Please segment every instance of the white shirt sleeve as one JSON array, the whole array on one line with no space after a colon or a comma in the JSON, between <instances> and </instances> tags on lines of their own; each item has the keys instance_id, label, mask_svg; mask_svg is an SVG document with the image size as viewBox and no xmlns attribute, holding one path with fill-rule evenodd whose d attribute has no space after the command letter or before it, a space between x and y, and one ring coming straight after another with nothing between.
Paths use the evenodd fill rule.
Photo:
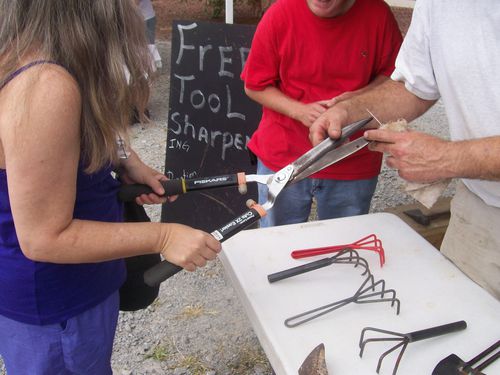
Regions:
<instances>
[{"instance_id":1,"label":"white shirt sleeve","mask_svg":"<svg viewBox=\"0 0 500 375\"><path fill-rule=\"evenodd\" d=\"M432 0L417 0L414 9L410 26L395 63L395 69L391 77L394 80L404 82L406 89L422 99L427 100L434 100L439 99L440 95L435 77L430 53L431 13L431 4Z\"/></svg>"}]
</instances>

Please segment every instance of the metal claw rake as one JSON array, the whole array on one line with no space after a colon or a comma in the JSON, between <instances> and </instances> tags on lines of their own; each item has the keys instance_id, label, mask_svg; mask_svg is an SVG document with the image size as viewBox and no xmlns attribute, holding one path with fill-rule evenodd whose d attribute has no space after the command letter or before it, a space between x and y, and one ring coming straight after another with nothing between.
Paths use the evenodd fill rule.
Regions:
<instances>
[{"instance_id":1,"label":"metal claw rake","mask_svg":"<svg viewBox=\"0 0 500 375\"><path fill-rule=\"evenodd\" d=\"M289 318L285 320L285 325L291 328L312 320L329 312L333 311L350 303L355 303L359 304L366 303L391 302L391 306L397 305L397 314L399 314L400 306L400 302L396 297L396 292L392 289L386 289L384 280L375 281L374 276L370 273L368 264L365 259L360 257L357 251L350 249L345 249L332 257L319 260L272 274L267 276L270 283L301 274L333 264L352 264L356 267L360 266L364 268L362 275L366 275L365 279L361 285L356 291L353 296L310 310Z\"/></svg>"},{"instance_id":2,"label":"metal claw rake","mask_svg":"<svg viewBox=\"0 0 500 375\"><path fill-rule=\"evenodd\" d=\"M334 264L354 264L355 267L361 266L365 268L365 270L362 274L370 273L368 264L365 259L360 257L357 251L349 249L346 249L329 258L325 258L281 271L268 275L268 281L271 283L298 275L328 266Z\"/></svg>"},{"instance_id":3,"label":"metal claw rake","mask_svg":"<svg viewBox=\"0 0 500 375\"><path fill-rule=\"evenodd\" d=\"M396 359L392 374L395 375L399 366L403 355L409 343L418 341L462 330L466 328L466 322L462 320L456 322L430 328L404 334L370 327L367 327L362 330L359 343L360 351L359 355L362 357L366 344L372 342L396 342L398 343L386 351L379 357L376 372L379 373L383 361L386 356L400 348L401 349ZM381 337L364 339L365 335L369 331L390 335L386 337Z\"/></svg>"},{"instance_id":4,"label":"metal claw rake","mask_svg":"<svg viewBox=\"0 0 500 375\"><path fill-rule=\"evenodd\" d=\"M373 276L368 271L368 274L361 285L354 294L353 296L322 306L302 313L291 317L285 320L285 325L288 327L295 327L302 324L352 303L361 304L368 303L391 302L391 308L395 303L397 307L397 314L399 314L400 308L400 301L396 297L396 292L392 289L385 289L385 281L381 280L375 281ZM376 291L376 287L380 287L380 290ZM388 294L390 298L383 298Z\"/></svg>"},{"instance_id":5,"label":"metal claw rake","mask_svg":"<svg viewBox=\"0 0 500 375\"><path fill-rule=\"evenodd\" d=\"M295 259L328 254L341 251L348 249L355 250L367 250L376 252L379 256L380 266L382 267L385 262L385 254L384 249L382 245L382 241L374 234L370 234L352 243L339 245L334 245L322 247L312 248L307 249L295 250L291 252L291 256Z\"/></svg>"}]
</instances>

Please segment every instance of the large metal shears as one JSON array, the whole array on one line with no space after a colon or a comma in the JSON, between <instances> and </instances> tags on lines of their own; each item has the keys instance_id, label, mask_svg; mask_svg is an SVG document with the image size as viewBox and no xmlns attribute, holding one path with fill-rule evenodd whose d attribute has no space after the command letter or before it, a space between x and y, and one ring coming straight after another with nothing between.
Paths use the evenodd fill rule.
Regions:
<instances>
[{"instance_id":1,"label":"large metal shears","mask_svg":"<svg viewBox=\"0 0 500 375\"><path fill-rule=\"evenodd\" d=\"M370 117L345 126L342 130L342 135L336 140L328 138L282 169L271 175L246 175L242 173L231 175L219 176L188 180L181 179L164 181L163 185L167 195L176 195L196 190L230 186L238 186L240 193L246 192L246 182L255 182L267 185L268 189L267 201L263 205L255 204L251 205L247 211L211 233L213 237L222 242L254 223L266 215L266 211L272 208L277 197L284 188L309 176L345 158L366 146L369 142L362 137L351 142L345 143L349 138L371 121L374 117ZM145 272L144 277L145 283L151 286L156 286L183 269L165 260ZM153 191L149 187L142 185L124 185L119 195L121 200L126 201L133 200L136 196Z\"/></svg>"}]
</instances>

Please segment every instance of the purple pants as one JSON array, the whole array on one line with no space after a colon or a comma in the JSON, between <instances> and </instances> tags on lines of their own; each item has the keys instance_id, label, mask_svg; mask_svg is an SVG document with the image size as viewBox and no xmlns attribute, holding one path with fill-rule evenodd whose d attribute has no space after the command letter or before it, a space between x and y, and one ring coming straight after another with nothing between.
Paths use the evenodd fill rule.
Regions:
<instances>
[{"instance_id":1,"label":"purple pants","mask_svg":"<svg viewBox=\"0 0 500 375\"><path fill-rule=\"evenodd\" d=\"M3 359L8 375L44 375L55 374L60 375L79 374L112 375L110 362L119 309L119 294L116 292L99 305L61 323L38 326L18 322L0 315L0 354Z\"/></svg>"}]
</instances>

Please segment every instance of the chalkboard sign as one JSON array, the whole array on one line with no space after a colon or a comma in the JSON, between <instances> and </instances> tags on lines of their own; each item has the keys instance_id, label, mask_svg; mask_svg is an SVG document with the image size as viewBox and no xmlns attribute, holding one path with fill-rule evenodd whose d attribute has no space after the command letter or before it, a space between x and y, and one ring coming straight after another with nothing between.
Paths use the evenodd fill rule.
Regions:
<instances>
[{"instance_id":1,"label":"chalkboard sign","mask_svg":"<svg viewBox=\"0 0 500 375\"><path fill-rule=\"evenodd\" d=\"M246 96L243 84L239 77L249 53L255 25L238 25L192 21L173 21L172 31L170 96L165 168L165 173L170 179L179 178L195 178L237 173L238 172L255 173L256 166L251 163L247 148L247 144L252 134L256 129L261 117L261 107ZM180 196L175 202L166 204L162 208L162 221L181 223L210 232L223 225L246 210L245 201L250 198L257 201L257 189L255 184L248 184L248 194L241 195L235 187L222 188L192 192Z\"/></svg>"}]
</instances>

